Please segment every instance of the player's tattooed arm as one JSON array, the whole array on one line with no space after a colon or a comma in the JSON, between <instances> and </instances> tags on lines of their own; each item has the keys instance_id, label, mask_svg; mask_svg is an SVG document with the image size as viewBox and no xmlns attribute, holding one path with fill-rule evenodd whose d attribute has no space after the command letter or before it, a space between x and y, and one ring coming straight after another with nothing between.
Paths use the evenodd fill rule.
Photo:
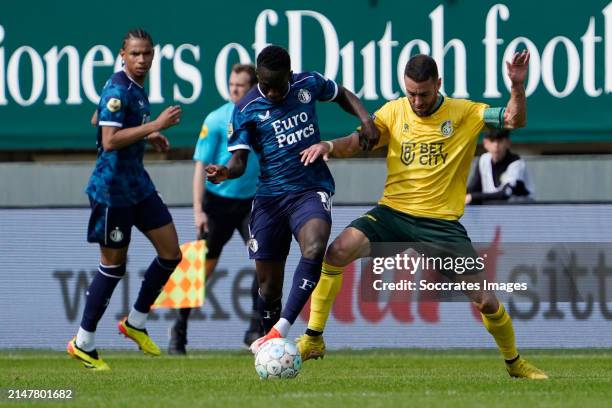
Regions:
<instances>
[{"instance_id":1,"label":"player's tattooed arm","mask_svg":"<svg viewBox=\"0 0 612 408\"><path fill-rule=\"evenodd\" d=\"M154 133L180 123L181 109L179 105L167 107L155 120L139 126L127 128L122 128L106 126L102 126L102 144L105 151L117 150L135 143Z\"/></svg>"},{"instance_id":2,"label":"player's tattooed arm","mask_svg":"<svg viewBox=\"0 0 612 408\"><path fill-rule=\"evenodd\" d=\"M237 178L243 175L245 171L247 163L249 150L233 150L231 159L228 161L227 166L211 164L205 167L207 179L213 183L217 184L225 180Z\"/></svg>"},{"instance_id":3,"label":"player's tattooed arm","mask_svg":"<svg viewBox=\"0 0 612 408\"><path fill-rule=\"evenodd\" d=\"M525 82L527 75L529 64L529 53L526 49L519 53L515 53L511 62L506 61L507 73L511 83L511 94L504 113L504 120L503 127L509 129L520 128L526 126L526 103Z\"/></svg>"},{"instance_id":4,"label":"player's tattooed arm","mask_svg":"<svg viewBox=\"0 0 612 408\"><path fill-rule=\"evenodd\" d=\"M359 141L362 150L367 151L372 149L377 144L380 137L380 133L374 123L371 116L365 108L358 97L353 93L342 86L339 86L338 95L334 101L340 105L343 110L359 118L361 125L361 129L359 135Z\"/></svg>"}]
</instances>

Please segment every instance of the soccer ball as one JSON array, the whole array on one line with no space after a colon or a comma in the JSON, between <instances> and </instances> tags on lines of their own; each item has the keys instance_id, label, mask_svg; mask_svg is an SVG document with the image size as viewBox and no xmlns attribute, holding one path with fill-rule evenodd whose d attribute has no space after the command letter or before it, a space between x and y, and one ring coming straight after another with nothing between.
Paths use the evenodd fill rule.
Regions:
<instances>
[{"instance_id":1,"label":"soccer ball","mask_svg":"<svg viewBox=\"0 0 612 408\"><path fill-rule=\"evenodd\" d=\"M267 341L261 347L255 357L255 368L261 379L288 378L294 378L299 374L302 364L302 360L296 345L291 341L284 338L276 338Z\"/></svg>"}]
</instances>

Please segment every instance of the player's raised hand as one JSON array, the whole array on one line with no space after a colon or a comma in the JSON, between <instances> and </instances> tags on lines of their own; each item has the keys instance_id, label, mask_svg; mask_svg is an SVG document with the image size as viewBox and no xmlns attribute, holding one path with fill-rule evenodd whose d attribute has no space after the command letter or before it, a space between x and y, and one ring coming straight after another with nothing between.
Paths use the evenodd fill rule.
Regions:
<instances>
[{"instance_id":1,"label":"player's raised hand","mask_svg":"<svg viewBox=\"0 0 612 408\"><path fill-rule=\"evenodd\" d=\"M516 52L513 57L511 61L506 61L506 65L508 73L508 77L513 85L521 85L525 82L528 70L529 64L530 55L528 50L524 50L521 52Z\"/></svg>"},{"instance_id":2,"label":"player's raised hand","mask_svg":"<svg viewBox=\"0 0 612 408\"><path fill-rule=\"evenodd\" d=\"M205 172L206 170L207 179L213 183L217 184L227 179L229 174L227 166L217 165L212 164L205 167Z\"/></svg>"},{"instance_id":3,"label":"player's raised hand","mask_svg":"<svg viewBox=\"0 0 612 408\"><path fill-rule=\"evenodd\" d=\"M361 129L359 132L359 145L363 151L369 151L373 149L379 141L380 137L380 133L374 122L370 120L362 125Z\"/></svg>"},{"instance_id":4,"label":"player's raised hand","mask_svg":"<svg viewBox=\"0 0 612 408\"><path fill-rule=\"evenodd\" d=\"M169 150L170 145L168 139L164 135L159 132L154 132L146 136L148 137L145 139L150 143L157 152L165 152Z\"/></svg>"},{"instance_id":5,"label":"player's raised hand","mask_svg":"<svg viewBox=\"0 0 612 408\"><path fill-rule=\"evenodd\" d=\"M316 144L315 144L300 152L301 157L300 159L304 166L307 166L315 161L321 156L325 162L329 160L330 146L330 142L321 142Z\"/></svg>"},{"instance_id":6,"label":"player's raised hand","mask_svg":"<svg viewBox=\"0 0 612 408\"><path fill-rule=\"evenodd\" d=\"M156 120L158 122L160 130L166 129L179 123L182 110L179 105L173 105L175 106L170 106L165 109L160 114Z\"/></svg>"}]
</instances>

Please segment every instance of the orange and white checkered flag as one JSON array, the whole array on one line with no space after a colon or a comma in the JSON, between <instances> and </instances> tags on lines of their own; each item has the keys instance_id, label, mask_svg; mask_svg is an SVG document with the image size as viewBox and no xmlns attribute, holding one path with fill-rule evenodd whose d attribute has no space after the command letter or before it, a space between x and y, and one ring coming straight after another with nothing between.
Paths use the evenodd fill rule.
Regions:
<instances>
[{"instance_id":1,"label":"orange and white checkered flag","mask_svg":"<svg viewBox=\"0 0 612 408\"><path fill-rule=\"evenodd\" d=\"M205 297L205 265L206 245L204 240L198 240L182 244L180 247L182 254L182 260L172 274L153 305L152 308L195 308L203 305Z\"/></svg>"}]
</instances>

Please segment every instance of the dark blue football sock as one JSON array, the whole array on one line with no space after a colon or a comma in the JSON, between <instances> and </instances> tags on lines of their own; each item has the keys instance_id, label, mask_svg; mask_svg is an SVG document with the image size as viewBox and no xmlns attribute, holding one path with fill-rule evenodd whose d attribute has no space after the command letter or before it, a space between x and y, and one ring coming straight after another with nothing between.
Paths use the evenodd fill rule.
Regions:
<instances>
[{"instance_id":1,"label":"dark blue football sock","mask_svg":"<svg viewBox=\"0 0 612 408\"><path fill-rule=\"evenodd\" d=\"M125 274L126 268L126 264L107 266L100 264L98 270L86 293L86 301L81 323L81 327L85 330L91 332L95 332L99 321L102 317L109 303L114 290L121 279Z\"/></svg>"},{"instance_id":2,"label":"dark blue football sock","mask_svg":"<svg viewBox=\"0 0 612 408\"><path fill-rule=\"evenodd\" d=\"M137 299L133 308L142 313L148 313L152 304L154 303L168 279L180 261L179 259L165 259L158 257L156 257L151 264L145 273Z\"/></svg>"},{"instance_id":3,"label":"dark blue football sock","mask_svg":"<svg viewBox=\"0 0 612 408\"><path fill-rule=\"evenodd\" d=\"M313 260L302 257L301 258L294 274L292 287L288 297L287 302L283 311L282 316L292 324L294 323L311 294L314 290L320 278L322 262L321 260Z\"/></svg>"},{"instance_id":4,"label":"dark blue football sock","mask_svg":"<svg viewBox=\"0 0 612 408\"><path fill-rule=\"evenodd\" d=\"M259 293L257 307L259 312L262 317L262 322L265 334L266 332L267 334L270 330L278 320L280 318L282 306L282 296L270 301L265 300Z\"/></svg>"}]
</instances>

